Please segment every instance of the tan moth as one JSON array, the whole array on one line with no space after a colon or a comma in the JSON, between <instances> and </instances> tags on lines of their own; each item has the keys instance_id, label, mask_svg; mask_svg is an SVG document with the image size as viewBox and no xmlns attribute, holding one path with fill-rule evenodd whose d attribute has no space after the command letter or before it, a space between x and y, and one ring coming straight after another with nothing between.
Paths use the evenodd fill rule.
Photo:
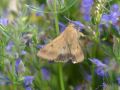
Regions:
<instances>
[{"instance_id":1,"label":"tan moth","mask_svg":"<svg viewBox=\"0 0 120 90\"><path fill-rule=\"evenodd\" d=\"M84 37L84 34L78 31L76 28L74 23L69 23L69 24L61 34L53 40L38 51L37 56L42 57L40 58L51 60L49 61L65 62L69 61L70 59L72 62L73 63L78 63L83 61L84 59L84 54L81 47L82 41L81 43L80 37Z\"/></svg>"}]
</instances>

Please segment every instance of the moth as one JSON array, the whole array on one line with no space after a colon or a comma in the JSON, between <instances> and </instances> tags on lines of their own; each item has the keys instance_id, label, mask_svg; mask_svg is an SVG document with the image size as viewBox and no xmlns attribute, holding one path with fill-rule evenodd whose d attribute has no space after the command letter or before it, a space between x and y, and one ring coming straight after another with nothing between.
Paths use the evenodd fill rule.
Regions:
<instances>
[{"instance_id":1,"label":"moth","mask_svg":"<svg viewBox=\"0 0 120 90\"><path fill-rule=\"evenodd\" d=\"M79 32L79 26L78 26L73 23L69 23L68 25L62 33L57 37L53 40L38 51L37 56L42 58L44 59L48 59L50 61L62 62L66 62L71 60L73 64L74 63L78 63L83 61L84 59L84 54L81 46L82 42L83 41L79 40L80 38L86 36L81 32Z\"/></svg>"}]
</instances>

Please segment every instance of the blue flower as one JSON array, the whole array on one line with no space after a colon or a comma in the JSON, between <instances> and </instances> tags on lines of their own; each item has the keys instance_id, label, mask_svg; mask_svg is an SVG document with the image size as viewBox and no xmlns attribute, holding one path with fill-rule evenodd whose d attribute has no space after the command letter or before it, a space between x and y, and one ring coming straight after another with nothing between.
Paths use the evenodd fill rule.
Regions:
<instances>
[{"instance_id":1,"label":"blue flower","mask_svg":"<svg viewBox=\"0 0 120 90\"><path fill-rule=\"evenodd\" d=\"M89 59L90 61L96 65L95 71L97 75L102 76L103 76L107 75L107 71L106 73L107 69L107 65L103 63L99 60L95 58L91 59Z\"/></svg>"},{"instance_id":2,"label":"blue flower","mask_svg":"<svg viewBox=\"0 0 120 90\"><path fill-rule=\"evenodd\" d=\"M110 13L108 14L103 14L101 18L101 22L105 24L108 24L108 22L112 22L113 25L115 25L119 19L120 15L120 9L118 5L116 4L115 4L111 6Z\"/></svg>"},{"instance_id":3,"label":"blue flower","mask_svg":"<svg viewBox=\"0 0 120 90\"><path fill-rule=\"evenodd\" d=\"M73 21L72 24L73 22L75 26L79 27L80 30L84 28L85 26L79 21Z\"/></svg>"},{"instance_id":4,"label":"blue flower","mask_svg":"<svg viewBox=\"0 0 120 90\"><path fill-rule=\"evenodd\" d=\"M32 90L31 87L25 87L25 90Z\"/></svg>"},{"instance_id":5,"label":"blue flower","mask_svg":"<svg viewBox=\"0 0 120 90\"><path fill-rule=\"evenodd\" d=\"M21 55L25 55L27 52L24 50L22 50L21 53Z\"/></svg>"},{"instance_id":6,"label":"blue flower","mask_svg":"<svg viewBox=\"0 0 120 90\"><path fill-rule=\"evenodd\" d=\"M1 72L0 74L0 83L1 87L3 85L10 85L11 83L11 82L8 77L4 76Z\"/></svg>"},{"instance_id":7,"label":"blue flower","mask_svg":"<svg viewBox=\"0 0 120 90\"><path fill-rule=\"evenodd\" d=\"M119 86L120 84L120 77L117 77L117 80Z\"/></svg>"},{"instance_id":8,"label":"blue flower","mask_svg":"<svg viewBox=\"0 0 120 90\"><path fill-rule=\"evenodd\" d=\"M89 21L91 20L91 18L90 14L86 14L83 16L84 20Z\"/></svg>"},{"instance_id":9,"label":"blue flower","mask_svg":"<svg viewBox=\"0 0 120 90\"><path fill-rule=\"evenodd\" d=\"M34 77L32 76L25 76L24 79L24 86L27 87L31 85L34 79Z\"/></svg>"},{"instance_id":10,"label":"blue flower","mask_svg":"<svg viewBox=\"0 0 120 90\"><path fill-rule=\"evenodd\" d=\"M43 67L42 69L41 67L42 78L45 80L50 80L50 72L46 69L48 68Z\"/></svg>"},{"instance_id":11,"label":"blue flower","mask_svg":"<svg viewBox=\"0 0 120 90\"><path fill-rule=\"evenodd\" d=\"M35 47L39 49L44 47L44 45L40 45L40 44Z\"/></svg>"},{"instance_id":12,"label":"blue flower","mask_svg":"<svg viewBox=\"0 0 120 90\"><path fill-rule=\"evenodd\" d=\"M59 22L60 33L61 32L63 32L64 31L66 26L61 22Z\"/></svg>"},{"instance_id":13,"label":"blue flower","mask_svg":"<svg viewBox=\"0 0 120 90\"><path fill-rule=\"evenodd\" d=\"M24 86L26 90L32 90L30 86L31 86L34 79L34 77L32 76L25 76L24 79Z\"/></svg>"},{"instance_id":14,"label":"blue flower","mask_svg":"<svg viewBox=\"0 0 120 90\"><path fill-rule=\"evenodd\" d=\"M19 74L17 75L24 73L25 72L25 68L21 58L17 58L19 59L16 59L15 68L16 74Z\"/></svg>"},{"instance_id":15,"label":"blue flower","mask_svg":"<svg viewBox=\"0 0 120 90\"><path fill-rule=\"evenodd\" d=\"M81 6L81 10L83 14L84 20L89 21L91 20L90 11L91 13L91 8L94 2L92 1L94 0L82 0Z\"/></svg>"},{"instance_id":16,"label":"blue flower","mask_svg":"<svg viewBox=\"0 0 120 90\"><path fill-rule=\"evenodd\" d=\"M115 4L111 6L110 13L111 20L113 25L116 24L119 19L120 13L119 6L116 4Z\"/></svg>"},{"instance_id":17,"label":"blue flower","mask_svg":"<svg viewBox=\"0 0 120 90\"><path fill-rule=\"evenodd\" d=\"M14 47L14 42L12 41L10 41L6 47L6 52L10 54L12 51L13 45Z\"/></svg>"},{"instance_id":18,"label":"blue flower","mask_svg":"<svg viewBox=\"0 0 120 90\"><path fill-rule=\"evenodd\" d=\"M15 68L16 72L18 72L19 66L21 59L22 58L18 58L17 60L16 58Z\"/></svg>"},{"instance_id":19,"label":"blue flower","mask_svg":"<svg viewBox=\"0 0 120 90\"><path fill-rule=\"evenodd\" d=\"M109 24L110 20L110 15L108 14L103 14L101 18L101 23L103 24L107 24L105 25Z\"/></svg>"},{"instance_id":20,"label":"blue flower","mask_svg":"<svg viewBox=\"0 0 120 90\"><path fill-rule=\"evenodd\" d=\"M110 59L109 58L105 58L103 62L107 65L109 65L110 61Z\"/></svg>"},{"instance_id":21,"label":"blue flower","mask_svg":"<svg viewBox=\"0 0 120 90\"><path fill-rule=\"evenodd\" d=\"M113 4L110 9L111 12L118 12L119 10L119 5L117 4Z\"/></svg>"},{"instance_id":22,"label":"blue flower","mask_svg":"<svg viewBox=\"0 0 120 90\"><path fill-rule=\"evenodd\" d=\"M0 24L6 26L8 25L8 19L6 18L1 18L0 20Z\"/></svg>"},{"instance_id":23,"label":"blue flower","mask_svg":"<svg viewBox=\"0 0 120 90\"><path fill-rule=\"evenodd\" d=\"M40 6L38 11L40 11L40 12L36 12L36 16L44 16L44 9L45 5L44 4L40 5Z\"/></svg>"},{"instance_id":24,"label":"blue flower","mask_svg":"<svg viewBox=\"0 0 120 90\"><path fill-rule=\"evenodd\" d=\"M92 1L94 0L82 0L82 2L81 6L85 8L86 9L90 10L89 8L90 6L90 9L94 2ZM86 11L86 13L87 13L87 12Z\"/></svg>"},{"instance_id":25,"label":"blue flower","mask_svg":"<svg viewBox=\"0 0 120 90\"><path fill-rule=\"evenodd\" d=\"M93 81L92 80L92 76L87 74L85 77L87 77L85 79L89 82Z\"/></svg>"},{"instance_id":26,"label":"blue flower","mask_svg":"<svg viewBox=\"0 0 120 90\"><path fill-rule=\"evenodd\" d=\"M106 67L107 65L103 63L99 60L95 58L91 59L88 59L98 67Z\"/></svg>"},{"instance_id":27,"label":"blue flower","mask_svg":"<svg viewBox=\"0 0 120 90\"><path fill-rule=\"evenodd\" d=\"M95 70L96 74L100 76L105 76L106 72L105 74L105 71L103 67L97 67Z\"/></svg>"},{"instance_id":28,"label":"blue flower","mask_svg":"<svg viewBox=\"0 0 120 90\"><path fill-rule=\"evenodd\" d=\"M112 24L115 25L119 19L119 18L120 14L119 16L120 12L111 12L110 15Z\"/></svg>"}]
</instances>

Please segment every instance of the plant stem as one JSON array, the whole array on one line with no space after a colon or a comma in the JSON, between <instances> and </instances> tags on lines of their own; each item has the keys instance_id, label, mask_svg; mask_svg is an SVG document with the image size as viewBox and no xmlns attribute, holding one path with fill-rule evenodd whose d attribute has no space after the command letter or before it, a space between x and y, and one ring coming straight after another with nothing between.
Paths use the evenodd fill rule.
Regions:
<instances>
[{"instance_id":1,"label":"plant stem","mask_svg":"<svg viewBox=\"0 0 120 90\"><path fill-rule=\"evenodd\" d=\"M56 0L54 0L54 11L55 23L56 35L59 35L59 31L58 20L57 11L56 4ZM64 82L63 77L62 64L59 63L58 65L59 73L59 77L61 90L64 90Z\"/></svg>"},{"instance_id":2,"label":"plant stem","mask_svg":"<svg viewBox=\"0 0 120 90\"><path fill-rule=\"evenodd\" d=\"M62 68L62 64L60 62L58 66L59 70L59 76L60 82L61 90L66 90L64 88L64 84L63 75Z\"/></svg>"}]
</instances>

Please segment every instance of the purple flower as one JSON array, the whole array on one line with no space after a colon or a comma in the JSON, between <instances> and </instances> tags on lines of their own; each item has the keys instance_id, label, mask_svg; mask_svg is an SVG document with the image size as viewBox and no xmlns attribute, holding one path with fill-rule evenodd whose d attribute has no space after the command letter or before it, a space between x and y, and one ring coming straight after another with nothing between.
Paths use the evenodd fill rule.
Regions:
<instances>
[{"instance_id":1,"label":"purple flower","mask_svg":"<svg viewBox=\"0 0 120 90\"><path fill-rule=\"evenodd\" d=\"M95 58L91 59L88 59L98 67L106 67L106 64L103 63L99 60Z\"/></svg>"},{"instance_id":2,"label":"purple flower","mask_svg":"<svg viewBox=\"0 0 120 90\"><path fill-rule=\"evenodd\" d=\"M120 84L120 77L117 77L117 80L119 86Z\"/></svg>"},{"instance_id":3,"label":"purple flower","mask_svg":"<svg viewBox=\"0 0 120 90\"><path fill-rule=\"evenodd\" d=\"M101 23L106 24L108 24L110 21L110 15L108 14L103 14L101 18Z\"/></svg>"},{"instance_id":4,"label":"purple flower","mask_svg":"<svg viewBox=\"0 0 120 90\"><path fill-rule=\"evenodd\" d=\"M36 12L36 16L44 16L44 9L45 5L43 4L41 5L40 6L39 11L41 12Z\"/></svg>"},{"instance_id":5,"label":"purple flower","mask_svg":"<svg viewBox=\"0 0 120 90\"><path fill-rule=\"evenodd\" d=\"M16 59L15 68L16 72L18 72L20 61L21 63L21 58L17 58L19 59Z\"/></svg>"},{"instance_id":6,"label":"purple flower","mask_svg":"<svg viewBox=\"0 0 120 90\"><path fill-rule=\"evenodd\" d=\"M91 7L93 4L94 3L93 0L82 0L82 6L85 7Z\"/></svg>"},{"instance_id":7,"label":"purple flower","mask_svg":"<svg viewBox=\"0 0 120 90\"><path fill-rule=\"evenodd\" d=\"M73 22L75 25L76 26L80 28L81 29L83 29L85 26L79 21L73 21Z\"/></svg>"},{"instance_id":8,"label":"purple flower","mask_svg":"<svg viewBox=\"0 0 120 90\"><path fill-rule=\"evenodd\" d=\"M66 26L61 22L59 22L60 33L61 32L63 32L64 31Z\"/></svg>"},{"instance_id":9,"label":"purple flower","mask_svg":"<svg viewBox=\"0 0 120 90\"><path fill-rule=\"evenodd\" d=\"M103 76L107 75L107 71L106 73L107 69L107 65L98 60L99 59L94 58L92 59L88 59L97 66L95 70L96 74L100 76Z\"/></svg>"},{"instance_id":10,"label":"purple flower","mask_svg":"<svg viewBox=\"0 0 120 90\"><path fill-rule=\"evenodd\" d=\"M36 47L39 49L44 47L44 45L37 45Z\"/></svg>"},{"instance_id":11,"label":"purple flower","mask_svg":"<svg viewBox=\"0 0 120 90\"><path fill-rule=\"evenodd\" d=\"M82 0L81 6L81 10L83 14L84 18L84 20L89 21L91 20L90 14L91 8L94 2L92 1L94 0Z\"/></svg>"},{"instance_id":12,"label":"purple flower","mask_svg":"<svg viewBox=\"0 0 120 90\"><path fill-rule=\"evenodd\" d=\"M6 47L6 51L7 53L11 53L12 51L12 47L14 46L14 42L12 41L10 41Z\"/></svg>"},{"instance_id":13,"label":"purple flower","mask_svg":"<svg viewBox=\"0 0 120 90\"><path fill-rule=\"evenodd\" d=\"M0 24L6 26L8 25L8 19L6 18L1 18L0 20Z\"/></svg>"},{"instance_id":14,"label":"purple flower","mask_svg":"<svg viewBox=\"0 0 120 90\"><path fill-rule=\"evenodd\" d=\"M46 80L50 80L50 72L47 70L48 69L43 67L41 70L42 76L43 79Z\"/></svg>"},{"instance_id":15,"label":"purple flower","mask_svg":"<svg viewBox=\"0 0 120 90\"><path fill-rule=\"evenodd\" d=\"M110 22L112 22L113 25L115 25L119 19L120 15L120 13L119 6L116 4L115 4L111 6L110 13L108 14L103 14L101 18L101 22L107 24Z\"/></svg>"},{"instance_id":16,"label":"purple flower","mask_svg":"<svg viewBox=\"0 0 120 90\"><path fill-rule=\"evenodd\" d=\"M21 53L21 55L25 55L27 52L24 50L22 50Z\"/></svg>"},{"instance_id":17,"label":"purple flower","mask_svg":"<svg viewBox=\"0 0 120 90\"><path fill-rule=\"evenodd\" d=\"M31 87L27 86L29 87L25 87L25 90L32 90Z\"/></svg>"},{"instance_id":18,"label":"purple flower","mask_svg":"<svg viewBox=\"0 0 120 90\"><path fill-rule=\"evenodd\" d=\"M105 76L105 71L103 67L97 67L95 70L96 74L100 76Z\"/></svg>"},{"instance_id":19,"label":"purple flower","mask_svg":"<svg viewBox=\"0 0 120 90\"><path fill-rule=\"evenodd\" d=\"M110 13L111 20L113 25L116 24L119 19L120 13L119 6L116 4L115 4L111 6Z\"/></svg>"},{"instance_id":20,"label":"purple flower","mask_svg":"<svg viewBox=\"0 0 120 90\"><path fill-rule=\"evenodd\" d=\"M16 59L15 68L15 70L18 75L24 73L25 72L25 68L21 58L17 58L19 59Z\"/></svg>"},{"instance_id":21,"label":"purple flower","mask_svg":"<svg viewBox=\"0 0 120 90\"><path fill-rule=\"evenodd\" d=\"M90 14L86 14L83 16L84 20L89 21L91 20L91 18Z\"/></svg>"},{"instance_id":22,"label":"purple flower","mask_svg":"<svg viewBox=\"0 0 120 90\"><path fill-rule=\"evenodd\" d=\"M87 74L85 77L87 77L85 79L89 82L91 82L92 78L92 76Z\"/></svg>"},{"instance_id":23,"label":"purple flower","mask_svg":"<svg viewBox=\"0 0 120 90\"><path fill-rule=\"evenodd\" d=\"M32 90L31 87L30 87L33 81L34 77L32 76L25 76L24 79L24 86L26 90Z\"/></svg>"},{"instance_id":24,"label":"purple flower","mask_svg":"<svg viewBox=\"0 0 120 90\"><path fill-rule=\"evenodd\" d=\"M111 12L110 14L111 20L113 25L116 24L119 19L120 14L119 16L120 12Z\"/></svg>"},{"instance_id":25,"label":"purple flower","mask_svg":"<svg viewBox=\"0 0 120 90\"><path fill-rule=\"evenodd\" d=\"M109 58L105 58L103 62L107 65L109 65L110 61Z\"/></svg>"},{"instance_id":26,"label":"purple flower","mask_svg":"<svg viewBox=\"0 0 120 90\"><path fill-rule=\"evenodd\" d=\"M119 5L117 4L113 4L110 9L111 12L118 12L119 10Z\"/></svg>"},{"instance_id":27,"label":"purple flower","mask_svg":"<svg viewBox=\"0 0 120 90\"><path fill-rule=\"evenodd\" d=\"M32 76L25 76L24 79L24 86L27 87L31 85L33 81L34 77Z\"/></svg>"},{"instance_id":28,"label":"purple flower","mask_svg":"<svg viewBox=\"0 0 120 90\"><path fill-rule=\"evenodd\" d=\"M8 77L4 76L1 72L0 74L0 85L10 85L11 83L11 82Z\"/></svg>"}]
</instances>

